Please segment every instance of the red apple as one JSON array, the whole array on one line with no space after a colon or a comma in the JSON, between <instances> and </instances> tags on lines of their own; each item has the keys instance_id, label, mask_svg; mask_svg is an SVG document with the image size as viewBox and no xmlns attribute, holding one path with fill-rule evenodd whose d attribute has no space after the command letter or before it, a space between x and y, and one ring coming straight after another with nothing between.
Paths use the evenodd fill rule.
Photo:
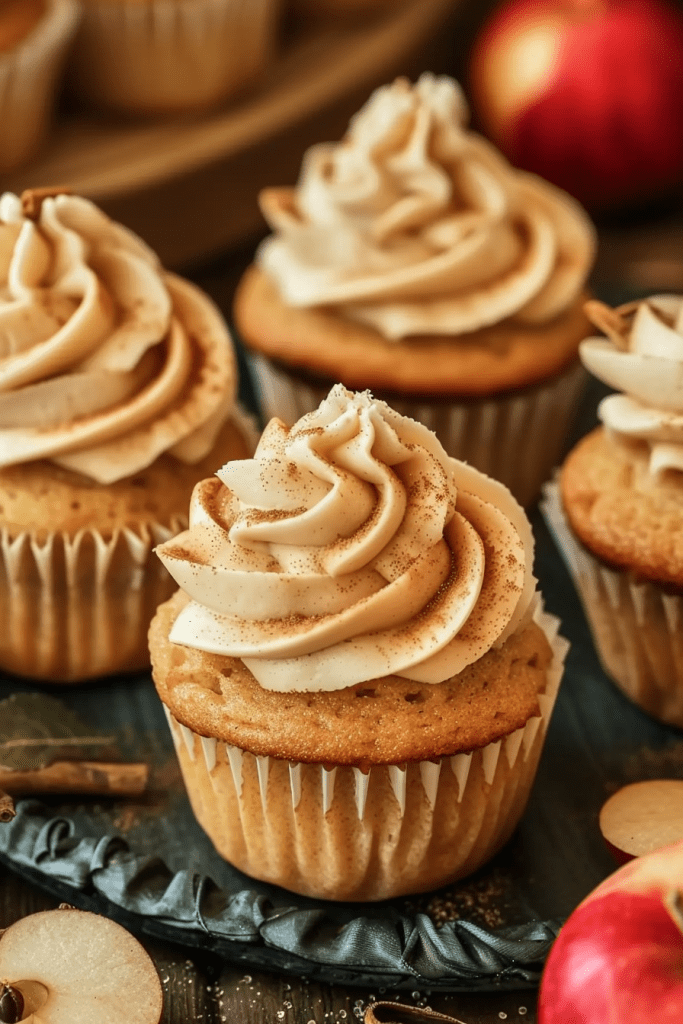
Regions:
<instances>
[{"instance_id":1,"label":"red apple","mask_svg":"<svg viewBox=\"0 0 683 1024\"><path fill-rule=\"evenodd\" d=\"M552 947L541 981L538 1024L680 1024L683 1018L683 841L630 861L601 883L570 916Z\"/></svg>"},{"instance_id":2,"label":"red apple","mask_svg":"<svg viewBox=\"0 0 683 1024\"><path fill-rule=\"evenodd\" d=\"M667 0L513 0L498 7L476 40L471 59L470 80L474 110L487 133L515 165L537 173L570 192L590 208L606 208L654 196L681 181L683 167L683 13Z\"/></svg>"}]
</instances>

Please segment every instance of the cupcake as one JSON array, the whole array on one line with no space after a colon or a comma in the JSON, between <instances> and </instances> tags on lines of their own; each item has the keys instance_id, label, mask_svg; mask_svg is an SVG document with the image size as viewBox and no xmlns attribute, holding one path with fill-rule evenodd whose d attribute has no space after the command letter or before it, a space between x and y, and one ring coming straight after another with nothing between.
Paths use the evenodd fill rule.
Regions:
<instances>
[{"instance_id":1,"label":"cupcake","mask_svg":"<svg viewBox=\"0 0 683 1024\"><path fill-rule=\"evenodd\" d=\"M633 702L658 719L683 729L683 411L683 297L663 295L611 309L598 302L588 304L589 316L606 337L586 339L581 346L581 357L588 370L621 393L609 395L598 407L603 425L590 433L571 451L560 473L559 484L548 489L545 511L578 588L604 670Z\"/></svg>"},{"instance_id":2,"label":"cupcake","mask_svg":"<svg viewBox=\"0 0 683 1024\"><path fill-rule=\"evenodd\" d=\"M0 172L8 171L28 160L39 147L48 130L58 79L62 69L68 45L76 29L78 14L77 0L0 0Z\"/></svg>"},{"instance_id":3,"label":"cupcake","mask_svg":"<svg viewBox=\"0 0 683 1024\"><path fill-rule=\"evenodd\" d=\"M467 106L455 81L426 74L413 87L403 78L377 91L352 122L341 144L316 146L307 153L297 187L265 190L261 198L262 210L274 233L263 242L236 295L235 321L250 352L266 416L277 415L289 423L313 408L337 379L350 388L368 388L403 413L427 424L450 454L505 482L524 505L532 500L557 459L583 378L577 347L590 328L583 312L584 282L592 261L594 234L586 215L570 197L534 176L516 171L485 140L466 130Z\"/></svg>"},{"instance_id":4,"label":"cupcake","mask_svg":"<svg viewBox=\"0 0 683 1024\"><path fill-rule=\"evenodd\" d=\"M0 200L0 621L0 669L48 681L74 681L148 666L147 628L157 605L176 589L151 548L186 526L188 503L194 484L222 460L245 457L250 451L235 420L236 365L230 338L221 316L207 296L185 280L164 272L155 256L139 239L81 197L32 191L20 198L7 192Z\"/></svg>"},{"instance_id":5,"label":"cupcake","mask_svg":"<svg viewBox=\"0 0 683 1024\"><path fill-rule=\"evenodd\" d=\"M274 53L280 0L83 0L83 15L70 65L70 77L73 89L86 101L127 113L147 115L175 113L212 107L241 91L254 82L267 66Z\"/></svg>"},{"instance_id":6,"label":"cupcake","mask_svg":"<svg viewBox=\"0 0 683 1024\"><path fill-rule=\"evenodd\" d=\"M268 424L252 460L229 463L194 490L189 530L156 550L182 589L159 609L149 630L153 677L167 713L193 810L222 856L248 874L309 896L347 900L375 900L434 888L474 871L508 840L524 809L559 683L565 643L557 638L557 622L540 611L532 573L533 541L527 518L505 487L449 456L429 430L366 393L353 394L337 384L320 406L289 429L276 418Z\"/></svg>"}]
</instances>

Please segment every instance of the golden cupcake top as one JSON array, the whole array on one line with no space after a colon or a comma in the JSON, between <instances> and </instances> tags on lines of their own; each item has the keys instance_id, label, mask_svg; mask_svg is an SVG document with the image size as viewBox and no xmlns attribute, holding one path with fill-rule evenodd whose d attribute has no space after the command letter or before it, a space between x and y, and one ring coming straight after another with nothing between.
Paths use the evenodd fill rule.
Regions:
<instances>
[{"instance_id":1,"label":"golden cupcake top","mask_svg":"<svg viewBox=\"0 0 683 1024\"><path fill-rule=\"evenodd\" d=\"M273 419L264 432L253 459L227 463L214 478L197 485L190 508L190 529L157 549L160 558L190 599L176 618L169 637L175 643L242 660L263 688L278 691L336 690L388 675L433 684L457 675L524 626L531 615L535 582L532 573L533 541L526 515L504 486L447 455L432 432L367 394L353 394L337 384L319 407L290 428Z\"/></svg>"},{"instance_id":2,"label":"golden cupcake top","mask_svg":"<svg viewBox=\"0 0 683 1024\"><path fill-rule=\"evenodd\" d=\"M127 477L146 467L165 451L183 462L195 463L207 454L232 407L236 388L236 370L230 338L221 316L207 297L188 282L165 272L154 253L133 233L111 220L89 200L57 191L33 190L20 197L7 192L0 199L0 468L45 459L105 484Z\"/></svg>"},{"instance_id":3,"label":"golden cupcake top","mask_svg":"<svg viewBox=\"0 0 683 1024\"><path fill-rule=\"evenodd\" d=\"M275 233L262 244L257 260L290 306L331 308L378 331L393 341L412 335L460 335L512 318L522 324L548 323L568 309L579 296L592 263L595 243L593 227L581 207L566 194L535 176L513 169L495 148L467 128L468 112L463 94L453 79L424 74L414 86L403 78L376 91L352 121L342 142L315 146L306 153L297 187L265 190L261 198L262 212Z\"/></svg>"},{"instance_id":4,"label":"golden cupcake top","mask_svg":"<svg viewBox=\"0 0 683 1024\"><path fill-rule=\"evenodd\" d=\"M599 416L610 432L623 440L644 443L649 451L648 470L655 477L667 470L683 471L683 296L658 295L648 299L629 303L614 309L599 302L588 302L586 309L589 318L607 337L586 339L580 346L581 360L593 374L621 393L608 396L599 405Z\"/></svg>"}]
</instances>

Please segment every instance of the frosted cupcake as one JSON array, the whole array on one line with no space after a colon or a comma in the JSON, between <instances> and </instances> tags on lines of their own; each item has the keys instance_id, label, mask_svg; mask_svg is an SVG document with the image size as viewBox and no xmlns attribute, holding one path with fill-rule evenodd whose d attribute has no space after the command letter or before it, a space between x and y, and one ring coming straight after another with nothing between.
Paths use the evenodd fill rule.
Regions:
<instances>
[{"instance_id":1,"label":"frosted cupcake","mask_svg":"<svg viewBox=\"0 0 683 1024\"><path fill-rule=\"evenodd\" d=\"M559 486L549 487L546 513L571 570L584 605L604 669L633 701L660 720L683 728L683 430L683 297L666 295L612 309L594 302L587 308L592 321L608 336L588 339L581 346L581 359L592 373L622 393L610 395L600 405L599 414L604 425L586 436L569 455L562 469Z\"/></svg>"},{"instance_id":2,"label":"frosted cupcake","mask_svg":"<svg viewBox=\"0 0 683 1024\"><path fill-rule=\"evenodd\" d=\"M191 488L218 462L249 453L235 420L236 367L231 341L223 321L208 297L188 282L164 272L154 254L138 238L80 197L31 191L21 198L7 193L0 199L0 621L0 668L35 678L68 682L147 666L146 630L157 605L176 589L152 552L153 546L186 526Z\"/></svg>"},{"instance_id":3,"label":"frosted cupcake","mask_svg":"<svg viewBox=\"0 0 683 1024\"><path fill-rule=\"evenodd\" d=\"M74 88L86 101L133 114L167 114L212 107L252 85L267 66L274 53L279 16L280 0L83 0L82 21L70 63L71 82Z\"/></svg>"},{"instance_id":4,"label":"frosted cupcake","mask_svg":"<svg viewBox=\"0 0 683 1024\"><path fill-rule=\"evenodd\" d=\"M261 208L274 233L261 246L237 293L234 318L251 354L266 416L278 415L289 423L316 406L334 381L382 395L394 408L427 424L448 452L505 482L523 504L533 499L558 456L583 378L577 352L590 327L583 312L585 280L593 259L594 232L585 214L571 198L536 177L516 171L484 140L466 129L467 108L458 86L451 79L424 74L414 87L402 78L375 93L353 121L343 142L314 147L307 153L297 187L265 190Z\"/></svg>"},{"instance_id":5,"label":"frosted cupcake","mask_svg":"<svg viewBox=\"0 0 683 1024\"><path fill-rule=\"evenodd\" d=\"M503 486L447 455L433 433L365 393L353 395L337 384L320 407L289 429L276 419L267 426L253 460L229 463L193 492L189 530L156 550L182 589L159 609L149 632L153 676L168 716L190 798L198 819L224 858L254 876L318 898L373 900L435 888L475 870L506 842L524 810L560 679L565 643L556 637L557 622L539 611L532 572L533 541L526 515Z\"/></svg>"},{"instance_id":6,"label":"frosted cupcake","mask_svg":"<svg viewBox=\"0 0 683 1024\"><path fill-rule=\"evenodd\" d=\"M76 0L0 0L0 172L11 170L29 159L38 149L48 130L55 96L68 45L76 29L79 9Z\"/></svg>"}]
</instances>

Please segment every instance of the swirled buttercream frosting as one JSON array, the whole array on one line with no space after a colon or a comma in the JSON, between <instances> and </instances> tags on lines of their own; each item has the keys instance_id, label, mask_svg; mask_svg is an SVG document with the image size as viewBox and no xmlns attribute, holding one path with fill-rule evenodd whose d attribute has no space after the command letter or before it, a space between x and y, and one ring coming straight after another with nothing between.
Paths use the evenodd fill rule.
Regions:
<instances>
[{"instance_id":1,"label":"swirled buttercream frosting","mask_svg":"<svg viewBox=\"0 0 683 1024\"><path fill-rule=\"evenodd\" d=\"M253 459L231 462L194 489L188 531L157 548L160 558L190 599L175 621L170 636L172 642L243 660L262 687L273 690L334 690L390 674L432 684L452 677L520 628L529 616L535 584L531 569L533 541L526 515L504 486L447 455L432 432L366 393L352 394L337 384L320 406L289 429L277 418L268 424Z\"/></svg>"},{"instance_id":2,"label":"swirled buttercream frosting","mask_svg":"<svg viewBox=\"0 0 683 1024\"><path fill-rule=\"evenodd\" d=\"M208 453L233 404L235 391L234 357L226 327L210 300L190 283L164 272L155 254L139 239L84 198L63 194L47 197L27 216L25 203L9 192L0 197L0 467L44 458L105 484L137 473L166 451L183 462L194 463Z\"/></svg>"},{"instance_id":3,"label":"swirled buttercream frosting","mask_svg":"<svg viewBox=\"0 0 683 1024\"><path fill-rule=\"evenodd\" d=\"M263 213L274 233L262 245L256 258L288 304L297 307L332 307L344 315L372 326L392 341L411 335L460 335L512 318L527 324L547 323L567 309L580 294L593 259L594 233L586 214L574 200L538 177L513 169L495 148L467 128L468 108L459 86L450 78L424 74L413 87L405 78L377 90L352 121L341 143L317 145L307 152L296 188L265 189L260 199Z\"/></svg>"},{"instance_id":4,"label":"swirled buttercream frosting","mask_svg":"<svg viewBox=\"0 0 683 1024\"><path fill-rule=\"evenodd\" d=\"M621 393L604 398L599 407L599 415L606 427L618 437L644 442L650 447L649 468L654 477L664 470L683 470L683 297L674 295L658 295L643 301L636 301L614 309L598 302L587 303L585 311L594 324L606 334L605 338L590 338L581 343L580 354L584 365L596 376Z\"/></svg>"}]
</instances>

